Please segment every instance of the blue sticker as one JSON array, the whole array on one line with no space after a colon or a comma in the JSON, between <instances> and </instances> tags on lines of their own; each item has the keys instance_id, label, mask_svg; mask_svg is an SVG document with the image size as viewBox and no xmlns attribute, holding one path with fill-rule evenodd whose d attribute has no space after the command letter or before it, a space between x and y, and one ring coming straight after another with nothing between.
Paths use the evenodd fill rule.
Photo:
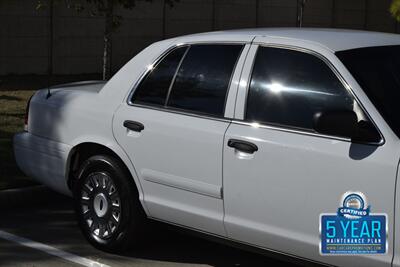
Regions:
<instances>
[{"instance_id":1,"label":"blue sticker","mask_svg":"<svg viewBox=\"0 0 400 267\"><path fill-rule=\"evenodd\" d=\"M342 198L341 205L338 209L336 214L321 214L320 219L320 253L323 255L343 255L366 254L385 254L387 251L387 218L386 214L374 214L370 213L371 207L367 205L367 201L365 195L360 192L346 192Z\"/></svg>"}]
</instances>

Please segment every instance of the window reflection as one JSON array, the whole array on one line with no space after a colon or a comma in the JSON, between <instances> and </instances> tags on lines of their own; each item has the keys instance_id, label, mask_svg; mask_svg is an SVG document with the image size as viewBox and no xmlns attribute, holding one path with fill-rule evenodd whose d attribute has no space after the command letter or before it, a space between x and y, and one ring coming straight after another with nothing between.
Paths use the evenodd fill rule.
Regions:
<instances>
[{"instance_id":1,"label":"window reflection","mask_svg":"<svg viewBox=\"0 0 400 267\"><path fill-rule=\"evenodd\" d=\"M350 93L326 64L316 56L306 53L287 49L260 47L255 60L247 101L246 120L253 122L281 125L291 127L304 129L313 131L313 121L314 115L318 112L330 110L355 110L359 113L359 118L364 116Z\"/></svg>"},{"instance_id":2,"label":"window reflection","mask_svg":"<svg viewBox=\"0 0 400 267\"><path fill-rule=\"evenodd\" d=\"M287 93L291 93L310 94L315 94L328 95L333 96L334 94L326 92L310 90L308 89L304 89L300 88L292 87L285 86L280 83L276 82L272 82L274 83L266 84L261 83L261 87L264 88L265 88L271 91L271 93L278 94L282 93L282 92Z\"/></svg>"}]
</instances>

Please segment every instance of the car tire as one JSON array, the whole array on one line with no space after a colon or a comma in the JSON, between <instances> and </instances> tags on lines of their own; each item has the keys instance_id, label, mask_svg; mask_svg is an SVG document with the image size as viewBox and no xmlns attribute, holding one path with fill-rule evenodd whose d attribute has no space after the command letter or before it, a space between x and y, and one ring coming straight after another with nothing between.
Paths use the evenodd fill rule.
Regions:
<instances>
[{"instance_id":1,"label":"car tire","mask_svg":"<svg viewBox=\"0 0 400 267\"><path fill-rule=\"evenodd\" d=\"M74 205L80 229L87 240L95 247L101 250L109 252L121 252L138 244L142 238L142 234L145 223L145 214L139 201L138 193L132 178L123 164L118 160L107 155L98 155L88 158L82 165L79 172L78 179L74 186Z\"/></svg>"}]
</instances>

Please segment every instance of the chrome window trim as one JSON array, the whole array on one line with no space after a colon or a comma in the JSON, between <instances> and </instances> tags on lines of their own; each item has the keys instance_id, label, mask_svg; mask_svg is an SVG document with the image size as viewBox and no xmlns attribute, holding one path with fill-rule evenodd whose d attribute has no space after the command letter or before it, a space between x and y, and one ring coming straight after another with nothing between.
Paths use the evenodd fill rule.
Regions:
<instances>
[{"instance_id":1,"label":"chrome window trim","mask_svg":"<svg viewBox=\"0 0 400 267\"><path fill-rule=\"evenodd\" d=\"M187 112L184 110L182 110L174 108L161 106L140 104L132 103L134 104L130 104L130 106L154 110L164 112L176 114L181 115L198 118L211 120L216 121L231 123L232 121L231 119L223 117L215 116L192 112Z\"/></svg>"},{"instance_id":2,"label":"chrome window trim","mask_svg":"<svg viewBox=\"0 0 400 267\"><path fill-rule=\"evenodd\" d=\"M351 142L351 139L349 138L336 136L326 135L314 132L309 131L305 131L300 129L281 127L280 126L263 124L256 122L252 122L237 120L233 120L232 123L234 124L250 126L252 127L265 129L278 131L292 133L310 136L317 137L334 140L342 141Z\"/></svg>"},{"instance_id":3,"label":"chrome window trim","mask_svg":"<svg viewBox=\"0 0 400 267\"><path fill-rule=\"evenodd\" d=\"M243 41L196 41L192 42L185 42L172 45L168 48L155 59L151 65L155 67L166 57L169 53L178 48L188 46L179 64L178 65L172 81L168 90L168 94L165 102L163 106L159 106L147 104L136 104L131 101L134 94L137 88L142 82L143 80L152 69L145 68L143 72L135 83L127 97L126 102L129 106L133 106L145 108L155 109L161 111L171 112L173 110L177 113L185 115L189 115L193 114L197 117L218 119L225 120L225 112L227 96L231 86L232 78L237 67L237 64L244 50L244 48L247 44L251 44L251 42ZM234 45L241 45L243 46L239 54L232 72L230 79L225 97L224 107L224 111L222 116L203 115L192 111L187 111L187 112L172 107L168 107L167 105L169 98L170 93L175 79L183 60L190 49L190 45L219 45L217 44Z\"/></svg>"},{"instance_id":4,"label":"chrome window trim","mask_svg":"<svg viewBox=\"0 0 400 267\"><path fill-rule=\"evenodd\" d=\"M262 128L282 131L287 132L313 136L343 141L351 142L351 138L345 138L337 136L325 135L310 131L297 129L299 128L287 126L286 127L282 125L282 127L267 123L254 121L253 122L245 120L247 109L248 95L255 62L257 55L259 47L273 48L277 48L291 50L309 54L314 56L322 60L333 72L342 84L345 89L348 90L364 113L378 131L380 135L381 139L379 142L368 142L362 143L368 145L381 146L386 143L384 136L379 128L375 122L362 104L362 103L356 95L351 87L329 59L328 59L323 55L313 50L301 47L289 45L277 44L267 44L260 42L254 42L253 45L257 46L257 50L252 60L251 65L250 75L247 79L246 94L245 92L246 97L244 100L244 108L243 121L236 119L232 121L233 123L252 126L256 123Z\"/></svg>"}]
</instances>

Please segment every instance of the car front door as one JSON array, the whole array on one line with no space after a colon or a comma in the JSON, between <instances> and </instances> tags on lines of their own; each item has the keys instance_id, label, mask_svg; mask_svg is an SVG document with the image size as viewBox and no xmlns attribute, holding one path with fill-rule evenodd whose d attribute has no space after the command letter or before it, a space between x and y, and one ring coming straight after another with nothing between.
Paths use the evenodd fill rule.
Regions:
<instances>
[{"instance_id":1,"label":"car front door","mask_svg":"<svg viewBox=\"0 0 400 267\"><path fill-rule=\"evenodd\" d=\"M116 114L114 121L114 132L117 140L131 158L142 187L144 196L143 200L149 216L161 220L225 236L223 224L222 177L222 160L223 138L230 121L225 116L225 103L228 96L232 76L239 76L244 59L241 59L241 64L236 64L242 54L243 44L196 44L180 46L168 52L146 75L129 98L129 103L122 104Z\"/></svg>"},{"instance_id":2,"label":"car front door","mask_svg":"<svg viewBox=\"0 0 400 267\"><path fill-rule=\"evenodd\" d=\"M325 57L305 49L272 44L261 38L258 45L254 44L250 50L240 84L234 121L228 128L225 138L223 169L225 224L228 236L235 240L284 253L330 264L348 266L390 266L393 254L393 215L394 189L397 166L397 152L393 148L389 139L378 144L356 144L343 137L318 134L313 127L313 118L316 113L327 110L349 110L357 112L358 120L371 121L370 117L350 90L348 86ZM327 257L319 254L319 225L320 215L326 213L335 213L340 205L340 200L344 193L349 191L358 191L365 194L373 212L386 214L388 223L388 248L386 254L377 256Z\"/></svg>"}]
</instances>

